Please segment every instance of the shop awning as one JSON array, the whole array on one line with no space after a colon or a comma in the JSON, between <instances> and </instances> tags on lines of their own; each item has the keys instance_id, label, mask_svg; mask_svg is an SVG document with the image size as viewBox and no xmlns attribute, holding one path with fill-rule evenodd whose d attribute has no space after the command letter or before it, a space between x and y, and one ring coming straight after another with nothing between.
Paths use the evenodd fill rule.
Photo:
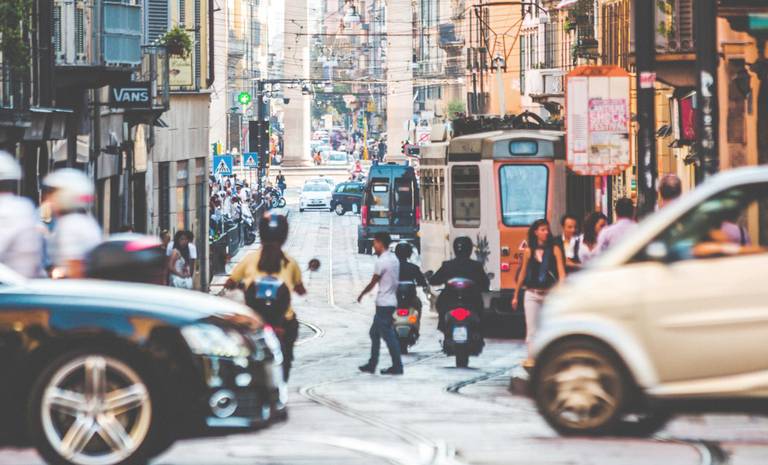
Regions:
<instances>
[{"instance_id":1,"label":"shop awning","mask_svg":"<svg viewBox=\"0 0 768 465\"><path fill-rule=\"evenodd\" d=\"M577 1L579 0L560 0L556 7L558 9L567 8L572 6L579 2Z\"/></svg>"}]
</instances>

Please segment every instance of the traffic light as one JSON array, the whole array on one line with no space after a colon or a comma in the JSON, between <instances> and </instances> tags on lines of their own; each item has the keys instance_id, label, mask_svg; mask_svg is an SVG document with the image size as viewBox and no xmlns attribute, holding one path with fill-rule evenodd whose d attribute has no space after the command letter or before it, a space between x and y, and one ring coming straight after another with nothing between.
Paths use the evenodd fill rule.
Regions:
<instances>
[{"instance_id":1,"label":"traffic light","mask_svg":"<svg viewBox=\"0 0 768 465\"><path fill-rule=\"evenodd\" d=\"M249 147L251 152L258 153L259 168L266 168L269 160L269 145L270 141L269 136L269 122L265 121L251 120L249 123Z\"/></svg>"}]
</instances>

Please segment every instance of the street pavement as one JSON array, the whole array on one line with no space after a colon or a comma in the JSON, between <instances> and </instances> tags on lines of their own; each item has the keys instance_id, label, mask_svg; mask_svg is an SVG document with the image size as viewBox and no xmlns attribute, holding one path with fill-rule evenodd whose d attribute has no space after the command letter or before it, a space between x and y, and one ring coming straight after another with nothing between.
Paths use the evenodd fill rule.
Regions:
<instances>
[{"instance_id":1,"label":"street pavement","mask_svg":"<svg viewBox=\"0 0 768 465\"><path fill-rule=\"evenodd\" d=\"M374 257L356 254L356 227L359 216L290 211L291 233L286 249L304 269L311 258L321 259L321 269L303 275L309 296L294 301L303 328L292 374L289 421L263 431L224 437L180 441L152 463L158 465L256 465L365 465L384 464L407 465L667 465L711 464L758 465L768 464L768 418L756 416L738 415L687 416L676 419L661 434L649 439L609 438L561 438L546 425L529 399L508 392L510 376L519 374L525 346L519 341L489 339L482 355L470 359L470 368L459 369L440 350L435 314L424 315L420 340L404 358L405 376L396 377L362 374L356 368L367 360L370 343L368 332L374 306L372 295L357 305L355 298L373 274ZM0 450L0 464L30 465L42 463L33 450ZM389 357L383 344L380 367L389 367Z\"/></svg>"}]
</instances>

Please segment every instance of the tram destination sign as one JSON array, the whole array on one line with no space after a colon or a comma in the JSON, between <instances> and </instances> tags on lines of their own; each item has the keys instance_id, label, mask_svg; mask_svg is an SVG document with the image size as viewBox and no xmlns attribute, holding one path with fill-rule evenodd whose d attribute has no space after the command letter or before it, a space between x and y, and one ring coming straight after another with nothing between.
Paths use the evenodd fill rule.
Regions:
<instances>
[{"instance_id":1,"label":"tram destination sign","mask_svg":"<svg viewBox=\"0 0 768 465\"><path fill-rule=\"evenodd\" d=\"M615 66L582 66L571 71L567 76L566 113L566 142L567 162L570 169L580 175L611 175L616 174L630 166L630 77L626 71Z\"/></svg>"}]
</instances>

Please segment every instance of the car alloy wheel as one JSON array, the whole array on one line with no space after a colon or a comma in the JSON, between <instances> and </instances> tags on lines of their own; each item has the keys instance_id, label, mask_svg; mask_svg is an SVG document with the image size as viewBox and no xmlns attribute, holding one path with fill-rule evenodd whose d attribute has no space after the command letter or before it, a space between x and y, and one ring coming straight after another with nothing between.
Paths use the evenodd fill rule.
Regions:
<instances>
[{"instance_id":1,"label":"car alloy wheel","mask_svg":"<svg viewBox=\"0 0 768 465\"><path fill-rule=\"evenodd\" d=\"M542 361L538 361L535 391L537 406L547 421L559 432L565 434L603 434L612 432L622 416L627 389L627 383L619 364L606 354L604 349L588 342L564 345Z\"/></svg>"},{"instance_id":2,"label":"car alloy wheel","mask_svg":"<svg viewBox=\"0 0 768 465\"><path fill-rule=\"evenodd\" d=\"M345 214L345 210L343 205L341 203L337 203L334 209L335 213L339 216L343 216Z\"/></svg>"},{"instance_id":3,"label":"car alloy wheel","mask_svg":"<svg viewBox=\"0 0 768 465\"><path fill-rule=\"evenodd\" d=\"M71 359L55 370L43 390L40 405L41 425L44 439L56 454L67 462L79 465L110 465L120 463L132 457L147 439L152 420L152 404L147 386L135 370L120 360L102 354L84 354Z\"/></svg>"}]
</instances>

